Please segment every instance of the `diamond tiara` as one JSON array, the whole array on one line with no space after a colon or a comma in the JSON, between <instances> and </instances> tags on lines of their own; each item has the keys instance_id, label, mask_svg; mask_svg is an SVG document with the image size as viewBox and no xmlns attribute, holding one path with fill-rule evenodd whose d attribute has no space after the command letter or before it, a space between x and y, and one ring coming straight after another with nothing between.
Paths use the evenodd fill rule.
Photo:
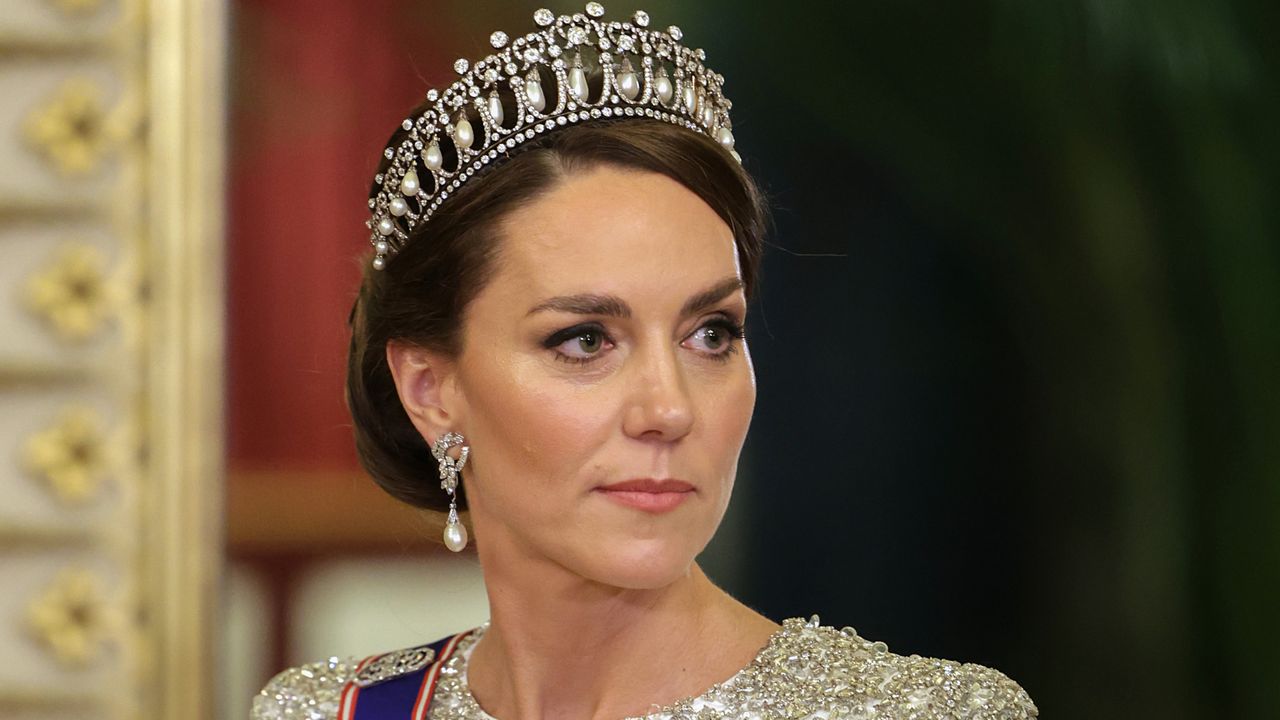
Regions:
<instances>
[{"instance_id":1,"label":"diamond tiara","mask_svg":"<svg viewBox=\"0 0 1280 720\"><path fill-rule=\"evenodd\" d=\"M590 1L583 13L557 16L547 9L538 9L532 17L540 29L513 40L500 30L491 34L490 43L496 52L474 63L459 58L452 67L461 77L442 91L428 90L426 111L402 121L403 135L383 152L388 164L373 180L378 191L368 200L372 218L367 223L375 255L371 265L379 271L404 246L414 229L426 223L445 200L482 168L508 155L516 147L556 128L602 118L650 118L689 128L717 140L739 163L728 113L732 103L722 95L724 77L704 67L705 51L681 45L682 31L676 26L651 31L647 12L637 11L628 22L603 21L603 5ZM601 88L593 93L584 64L594 55L602 76ZM478 133L473 118L482 124Z\"/></svg>"}]
</instances>

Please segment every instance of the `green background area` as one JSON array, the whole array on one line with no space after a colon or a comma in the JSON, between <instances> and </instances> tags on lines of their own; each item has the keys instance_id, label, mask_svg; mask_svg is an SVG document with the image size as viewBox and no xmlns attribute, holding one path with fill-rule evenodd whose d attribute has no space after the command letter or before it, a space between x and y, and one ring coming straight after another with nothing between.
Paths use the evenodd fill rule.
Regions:
<instances>
[{"instance_id":1,"label":"green background area","mask_svg":"<svg viewBox=\"0 0 1280 720\"><path fill-rule=\"evenodd\" d=\"M749 335L762 390L737 496L723 532L703 558L713 575L736 594L774 617L815 612L904 651L993 664L1025 685L1048 718L1276 717L1280 658L1280 251L1277 193L1280 4L1180 0L762 3L714 1L647 3L655 24L678 23L727 79L739 149L774 199L777 225ZM482 40L492 29L524 29L533 6L452 2L446 19ZM610 18L635 10L606 2Z\"/></svg>"}]
</instances>

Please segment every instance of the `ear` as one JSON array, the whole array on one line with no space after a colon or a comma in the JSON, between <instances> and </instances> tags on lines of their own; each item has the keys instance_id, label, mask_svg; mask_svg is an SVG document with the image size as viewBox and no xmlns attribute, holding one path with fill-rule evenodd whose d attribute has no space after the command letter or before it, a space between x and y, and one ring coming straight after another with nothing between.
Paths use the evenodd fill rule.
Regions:
<instances>
[{"instance_id":1,"label":"ear","mask_svg":"<svg viewBox=\"0 0 1280 720\"><path fill-rule=\"evenodd\" d=\"M429 445L450 430L461 430L462 406L457 388L453 362L444 356L401 341L392 340L386 345L386 357L400 400L408 416Z\"/></svg>"}]
</instances>

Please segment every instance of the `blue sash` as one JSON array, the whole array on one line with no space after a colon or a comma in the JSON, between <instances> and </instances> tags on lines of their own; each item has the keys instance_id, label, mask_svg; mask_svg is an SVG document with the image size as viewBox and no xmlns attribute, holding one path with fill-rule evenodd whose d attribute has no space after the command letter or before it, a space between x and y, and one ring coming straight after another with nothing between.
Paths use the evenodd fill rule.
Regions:
<instances>
[{"instance_id":1,"label":"blue sash","mask_svg":"<svg viewBox=\"0 0 1280 720\"><path fill-rule=\"evenodd\" d=\"M358 665L356 678L347 684L342 691L337 720L427 720L430 705L441 668L452 655L459 641L472 631L467 631L420 648L368 657ZM420 657L424 650L431 650L431 661L424 665L401 672L393 670L371 678L363 671L377 663L395 668L402 657L415 655Z\"/></svg>"}]
</instances>

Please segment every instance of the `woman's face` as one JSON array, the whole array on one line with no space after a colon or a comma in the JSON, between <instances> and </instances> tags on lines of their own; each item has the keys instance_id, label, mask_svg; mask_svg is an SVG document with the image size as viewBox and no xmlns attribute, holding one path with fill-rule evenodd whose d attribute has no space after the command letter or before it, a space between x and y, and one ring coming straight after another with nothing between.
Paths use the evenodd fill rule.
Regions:
<instances>
[{"instance_id":1,"label":"woman's face","mask_svg":"<svg viewBox=\"0 0 1280 720\"><path fill-rule=\"evenodd\" d=\"M745 341L738 337L747 312L736 248L730 228L703 200L677 182L659 174L603 166L574 176L506 219L494 275L465 312L463 351L443 385L452 428L465 434L472 453L463 474L472 520L484 563L547 561L595 582L626 588L659 588L683 574L710 539L725 512L755 400L754 374Z\"/></svg>"}]
</instances>

